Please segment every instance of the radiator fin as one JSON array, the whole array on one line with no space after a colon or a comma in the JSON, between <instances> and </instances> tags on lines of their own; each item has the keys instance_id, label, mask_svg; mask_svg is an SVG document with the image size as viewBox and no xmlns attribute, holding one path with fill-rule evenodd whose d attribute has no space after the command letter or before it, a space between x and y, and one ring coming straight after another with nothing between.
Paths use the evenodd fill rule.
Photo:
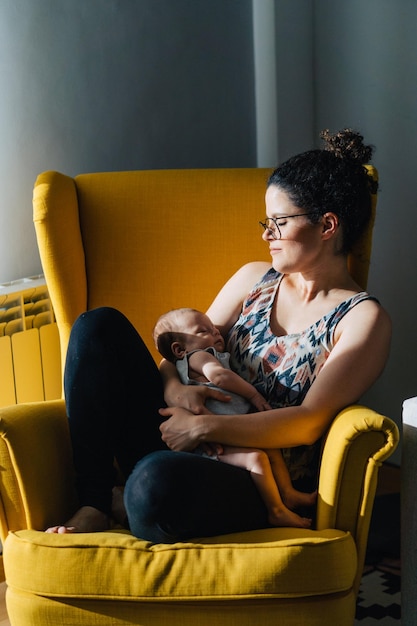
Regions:
<instances>
[{"instance_id":1,"label":"radiator fin","mask_svg":"<svg viewBox=\"0 0 417 626\"><path fill-rule=\"evenodd\" d=\"M11 340L9 336L0 337L0 406L6 406L16 404L16 397L12 355Z\"/></svg>"},{"instance_id":2,"label":"radiator fin","mask_svg":"<svg viewBox=\"0 0 417 626\"><path fill-rule=\"evenodd\" d=\"M59 335L47 289L43 276L35 276L0 285L0 407L25 402L59 399L62 395L62 383Z\"/></svg>"}]
</instances>

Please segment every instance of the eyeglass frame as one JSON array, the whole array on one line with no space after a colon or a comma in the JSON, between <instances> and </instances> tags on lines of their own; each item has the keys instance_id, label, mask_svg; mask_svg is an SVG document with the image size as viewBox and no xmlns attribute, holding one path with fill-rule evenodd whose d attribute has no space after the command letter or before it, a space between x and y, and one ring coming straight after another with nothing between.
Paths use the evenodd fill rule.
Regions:
<instances>
[{"instance_id":1,"label":"eyeglass frame","mask_svg":"<svg viewBox=\"0 0 417 626\"><path fill-rule=\"evenodd\" d=\"M272 237L276 240L282 240L282 234L280 228L278 224L278 220L282 220L290 218L304 216L313 215L317 215L319 211L311 211L306 213L289 215L284 215L279 217L265 217L266 222L259 221L259 223L263 228L265 232L269 231ZM266 225L268 220L273 222L275 226L275 231L270 226ZM279 237L275 236L279 233Z\"/></svg>"}]
</instances>

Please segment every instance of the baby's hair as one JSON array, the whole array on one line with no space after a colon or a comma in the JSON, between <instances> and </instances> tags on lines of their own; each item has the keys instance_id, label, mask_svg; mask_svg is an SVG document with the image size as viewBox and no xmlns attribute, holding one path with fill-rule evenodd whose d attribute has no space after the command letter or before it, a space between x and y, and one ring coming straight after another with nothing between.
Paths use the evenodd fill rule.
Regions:
<instances>
[{"instance_id":1,"label":"baby's hair","mask_svg":"<svg viewBox=\"0 0 417 626\"><path fill-rule=\"evenodd\" d=\"M181 321L181 317L187 313L199 313L196 309L185 307L171 310L161 315L157 321L153 330L153 337L155 345L159 353L166 359L171 362L175 362L177 360L171 349L172 343L181 339L182 326Z\"/></svg>"}]
</instances>

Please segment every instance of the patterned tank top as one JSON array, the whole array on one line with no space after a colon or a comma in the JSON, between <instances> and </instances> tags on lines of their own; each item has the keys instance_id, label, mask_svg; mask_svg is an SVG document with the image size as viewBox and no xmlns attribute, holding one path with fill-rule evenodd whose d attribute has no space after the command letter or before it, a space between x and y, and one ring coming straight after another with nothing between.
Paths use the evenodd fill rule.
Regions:
<instances>
[{"instance_id":1,"label":"patterned tank top","mask_svg":"<svg viewBox=\"0 0 417 626\"><path fill-rule=\"evenodd\" d=\"M368 299L375 299L366 292L357 293L339 304L332 310L302 332L283 336L274 336L270 324L271 314L275 298L283 276L271 268L255 286L245 301L239 318L229 332L227 344L227 348L231 355L230 362L232 369L257 388L273 408L300 405L324 364L334 346L334 332L339 321L358 303ZM312 453L308 452L312 447L303 446L284 453L293 480L305 475L307 466L311 460Z\"/></svg>"}]
</instances>

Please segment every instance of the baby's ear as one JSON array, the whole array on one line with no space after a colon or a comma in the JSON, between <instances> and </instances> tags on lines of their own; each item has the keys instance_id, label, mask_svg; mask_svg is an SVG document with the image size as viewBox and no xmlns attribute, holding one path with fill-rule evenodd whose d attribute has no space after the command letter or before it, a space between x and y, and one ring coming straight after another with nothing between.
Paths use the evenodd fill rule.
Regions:
<instances>
[{"instance_id":1,"label":"baby's ear","mask_svg":"<svg viewBox=\"0 0 417 626\"><path fill-rule=\"evenodd\" d=\"M182 359L186 353L186 351L181 344L177 341L176 341L171 344L171 349L172 353L176 359Z\"/></svg>"}]
</instances>

